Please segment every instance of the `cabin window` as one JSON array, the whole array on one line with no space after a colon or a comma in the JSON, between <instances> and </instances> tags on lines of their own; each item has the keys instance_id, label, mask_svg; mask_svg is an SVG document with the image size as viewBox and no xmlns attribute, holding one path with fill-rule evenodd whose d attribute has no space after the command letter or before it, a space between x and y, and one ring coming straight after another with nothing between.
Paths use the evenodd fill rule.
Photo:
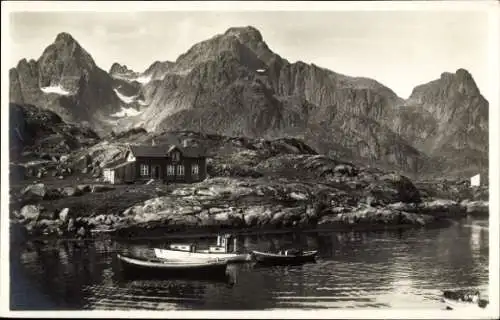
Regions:
<instances>
[{"instance_id":1,"label":"cabin window","mask_svg":"<svg viewBox=\"0 0 500 320\"><path fill-rule=\"evenodd\" d=\"M197 164L192 164L191 171L193 176L198 176L199 174L199 165Z\"/></svg>"},{"instance_id":2,"label":"cabin window","mask_svg":"<svg viewBox=\"0 0 500 320\"><path fill-rule=\"evenodd\" d=\"M178 165L177 168L177 175L182 176L184 175L184 165Z\"/></svg>"},{"instance_id":3,"label":"cabin window","mask_svg":"<svg viewBox=\"0 0 500 320\"><path fill-rule=\"evenodd\" d=\"M175 166L173 165L167 165L167 175L170 176L174 176L175 174Z\"/></svg>"},{"instance_id":4,"label":"cabin window","mask_svg":"<svg viewBox=\"0 0 500 320\"><path fill-rule=\"evenodd\" d=\"M140 172L141 176L149 176L149 166L145 164L141 164L140 168Z\"/></svg>"},{"instance_id":5,"label":"cabin window","mask_svg":"<svg viewBox=\"0 0 500 320\"><path fill-rule=\"evenodd\" d=\"M175 161L180 161L180 153L178 152L174 152L172 155L172 160Z\"/></svg>"}]
</instances>

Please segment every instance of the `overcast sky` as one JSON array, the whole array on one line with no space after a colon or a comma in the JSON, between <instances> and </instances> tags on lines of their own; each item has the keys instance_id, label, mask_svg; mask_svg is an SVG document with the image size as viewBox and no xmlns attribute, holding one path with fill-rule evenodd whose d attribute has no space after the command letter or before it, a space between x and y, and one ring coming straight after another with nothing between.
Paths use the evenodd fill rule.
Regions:
<instances>
[{"instance_id":1,"label":"overcast sky","mask_svg":"<svg viewBox=\"0 0 500 320\"><path fill-rule=\"evenodd\" d=\"M321 66L343 74L373 78L394 90L401 98L407 98L415 86L436 79L443 71L454 72L460 67L470 71L486 99L491 95L488 86L488 16L483 12L444 11L440 12L411 11L361 12L244 12L145 12L123 13L49 12L37 12L11 13L11 30L10 65L14 67L21 58L38 58L46 46L53 42L59 32L69 32L90 53L101 68L108 70L113 62L125 64L136 71L143 71L155 60L174 60L195 43L224 32L228 27L251 25L259 29L270 49L292 62L299 60Z\"/></svg>"}]
</instances>

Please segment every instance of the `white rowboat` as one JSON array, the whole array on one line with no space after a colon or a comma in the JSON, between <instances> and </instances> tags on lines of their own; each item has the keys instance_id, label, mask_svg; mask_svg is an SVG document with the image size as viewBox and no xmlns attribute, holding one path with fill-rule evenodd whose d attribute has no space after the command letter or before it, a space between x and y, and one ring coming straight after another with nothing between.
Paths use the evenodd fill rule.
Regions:
<instances>
[{"instance_id":1,"label":"white rowboat","mask_svg":"<svg viewBox=\"0 0 500 320\"><path fill-rule=\"evenodd\" d=\"M201 250L194 252L185 251L179 250L163 249L159 248L154 248L154 252L157 258L162 259L168 260L197 261L203 261L217 259L224 261L233 262L242 262L250 260L250 254L228 253L224 253L212 252L208 250Z\"/></svg>"}]
</instances>

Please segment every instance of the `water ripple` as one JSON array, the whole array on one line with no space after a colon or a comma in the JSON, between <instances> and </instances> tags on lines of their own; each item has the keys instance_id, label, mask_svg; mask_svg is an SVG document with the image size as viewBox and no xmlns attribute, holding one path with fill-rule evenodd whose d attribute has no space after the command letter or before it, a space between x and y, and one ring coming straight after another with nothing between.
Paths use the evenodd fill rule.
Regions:
<instances>
[{"instance_id":1,"label":"water ripple","mask_svg":"<svg viewBox=\"0 0 500 320\"><path fill-rule=\"evenodd\" d=\"M403 232L348 232L288 234L242 237L245 248L266 250L272 241L276 245L305 246L319 250L319 262L300 266L261 268L256 269L246 264L230 266L229 270L235 282L232 287L224 283L176 280L129 280L121 278L121 271L114 256L115 252L125 247L141 255L151 255L151 245L163 245L165 241L140 243L119 243L108 240L83 243L61 241L54 245L29 243L12 251L12 258L19 267L19 271L30 285L24 288L13 286L11 301L25 296L28 303L38 291L41 296L50 299L55 308L114 310L152 310L215 309L270 310L284 308L316 309L333 308L443 308L440 298L442 291L459 287L478 290L486 297L488 293L488 228L481 221L465 224L455 224L445 229L421 230L411 230ZM206 238L199 241L207 245L214 240Z\"/></svg>"}]
</instances>

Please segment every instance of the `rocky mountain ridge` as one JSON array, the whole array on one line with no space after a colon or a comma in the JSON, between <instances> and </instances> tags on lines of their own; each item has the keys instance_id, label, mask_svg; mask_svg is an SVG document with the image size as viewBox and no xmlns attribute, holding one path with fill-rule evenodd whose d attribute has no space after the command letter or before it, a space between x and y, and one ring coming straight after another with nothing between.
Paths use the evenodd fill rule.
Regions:
<instances>
[{"instance_id":1,"label":"rocky mountain ridge","mask_svg":"<svg viewBox=\"0 0 500 320\"><path fill-rule=\"evenodd\" d=\"M66 34L58 35L55 43L66 43L57 47L54 55L50 45L38 61L21 61L17 68L11 70L11 101L40 101L37 105L70 115L62 118L85 118L85 112L93 114L108 110L107 115L123 113L111 120L107 119L108 130L118 131L138 127L154 132L177 130L192 130L215 134L269 139L291 137L302 139L321 153L338 158L388 167L417 175L435 173L487 170L488 160L488 103L481 95L470 73L462 69L453 74L444 72L440 79L416 87L409 99L405 100L397 96L392 90L372 79L346 76L302 61L291 63L271 50L258 30L250 26L231 28L223 33L196 44L174 61L156 61L141 74L115 62L108 73L98 68L88 53L78 45L73 45ZM47 101L48 94L26 94L30 90L45 85L52 85L66 74L76 75L67 88L88 93L77 100L70 100L66 105L60 102L68 96L60 95ZM49 67L65 56L63 67ZM94 79L102 79L103 84L97 88ZM79 105L89 106L79 113ZM97 100L90 92L99 91ZM87 116L91 123L95 116ZM110 105L103 108L108 99Z\"/></svg>"},{"instance_id":2,"label":"rocky mountain ridge","mask_svg":"<svg viewBox=\"0 0 500 320\"><path fill-rule=\"evenodd\" d=\"M64 32L57 35L54 42L45 49L38 60L21 60L15 68L10 69L10 94L9 101L14 103L35 105L56 112L65 122L84 122L99 132L109 132L113 124L110 120L126 108L130 108L121 96L115 92L116 87L129 86L128 82L114 79L105 71L99 68L89 53L69 34Z\"/></svg>"}]
</instances>

